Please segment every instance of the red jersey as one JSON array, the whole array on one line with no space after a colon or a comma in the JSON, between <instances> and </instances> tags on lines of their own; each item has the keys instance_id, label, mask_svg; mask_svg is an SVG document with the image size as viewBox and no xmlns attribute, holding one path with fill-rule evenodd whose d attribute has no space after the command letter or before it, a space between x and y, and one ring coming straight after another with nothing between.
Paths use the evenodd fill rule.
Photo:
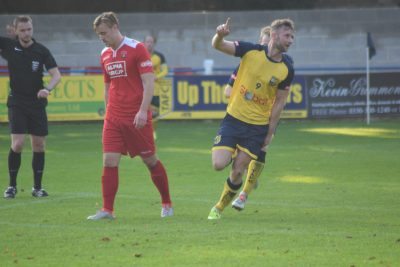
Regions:
<instances>
[{"instance_id":1,"label":"red jersey","mask_svg":"<svg viewBox=\"0 0 400 267\"><path fill-rule=\"evenodd\" d=\"M140 75L149 72L153 72L152 64L150 56L143 44L136 40L124 37L123 41L119 47L115 50L109 47L104 48L101 54L101 61L104 77L104 82L110 84L108 95L108 100L106 110L106 118L112 118L129 119L133 121L135 115L140 108L143 97L143 87L142 80Z\"/></svg>"}]
</instances>

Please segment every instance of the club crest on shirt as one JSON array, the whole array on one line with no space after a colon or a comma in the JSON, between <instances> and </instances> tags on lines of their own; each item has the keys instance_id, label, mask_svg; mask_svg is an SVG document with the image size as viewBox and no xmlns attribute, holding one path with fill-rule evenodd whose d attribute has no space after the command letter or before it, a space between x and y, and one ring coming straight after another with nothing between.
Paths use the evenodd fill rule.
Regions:
<instances>
[{"instance_id":1,"label":"club crest on shirt","mask_svg":"<svg viewBox=\"0 0 400 267\"><path fill-rule=\"evenodd\" d=\"M40 63L37 61L32 61L32 72L37 72L39 68Z\"/></svg>"},{"instance_id":2,"label":"club crest on shirt","mask_svg":"<svg viewBox=\"0 0 400 267\"><path fill-rule=\"evenodd\" d=\"M122 58L126 58L127 56L127 51L121 51L121 56Z\"/></svg>"},{"instance_id":3,"label":"club crest on shirt","mask_svg":"<svg viewBox=\"0 0 400 267\"><path fill-rule=\"evenodd\" d=\"M126 66L126 62L124 61L114 61L116 62L111 62L105 65L105 69L110 78L112 79L114 78L127 76Z\"/></svg>"},{"instance_id":4,"label":"club crest on shirt","mask_svg":"<svg viewBox=\"0 0 400 267\"><path fill-rule=\"evenodd\" d=\"M272 86L276 86L277 85L279 81L278 78L277 78L273 76L272 76L269 82L269 85Z\"/></svg>"},{"instance_id":5,"label":"club crest on shirt","mask_svg":"<svg viewBox=\"0 0 400 267\"><path fill-rule=\"evenodd\" d=\"M221 141L221 135L217 135L214 139L214 144L219 144Z\"/></svg>"}]
</instances>

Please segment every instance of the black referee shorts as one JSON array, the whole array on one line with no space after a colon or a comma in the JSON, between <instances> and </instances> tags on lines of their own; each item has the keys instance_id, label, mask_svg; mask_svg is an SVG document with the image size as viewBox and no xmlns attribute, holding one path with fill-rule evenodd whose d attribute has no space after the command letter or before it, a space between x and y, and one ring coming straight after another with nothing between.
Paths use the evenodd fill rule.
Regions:
<instances>
[{"instance_id":1,"label":"black referee shorts","mask_svg":"<svg viewBox=\"0 0 400 267\"><path fill-rule=\"evenodd\" d=\"M45 107L33 107L12 105L8 107L8 116L10 129L12 134L29 134L37 136L48 136L48 124L47 115Z\"/></svg>"},{"instance_id":2,"label":"black referee shorts","mask_svg":"<svg viewBox=\"0 0 400 267\"><path fill-rule=\"evenodd\" d=\"M151 105L156 107L159 108L160 106L160 97L158 96L153 96L151 101Z\"/></svg>"}]
</instances>

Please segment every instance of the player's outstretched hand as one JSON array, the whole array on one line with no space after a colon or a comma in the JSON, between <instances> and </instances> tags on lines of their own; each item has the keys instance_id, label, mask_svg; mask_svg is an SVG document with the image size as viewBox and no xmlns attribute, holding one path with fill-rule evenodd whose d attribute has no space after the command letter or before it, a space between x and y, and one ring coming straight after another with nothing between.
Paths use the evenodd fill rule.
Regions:
<instances>
[{"instance_id":1,"label":"player's outstretched hand","mask_svg":"<svg viewBox=\"0 0 400 267\"><path fill-rule=\"evenodd\" d=\"M224 37L228 35L229 35L230 31L230 27L229 22L230 24L230 18L228 17L226 22L224 23L226 24L222 24L220 25L216 28L216 32L220 37Z\"/></svg>"}]
</instances>

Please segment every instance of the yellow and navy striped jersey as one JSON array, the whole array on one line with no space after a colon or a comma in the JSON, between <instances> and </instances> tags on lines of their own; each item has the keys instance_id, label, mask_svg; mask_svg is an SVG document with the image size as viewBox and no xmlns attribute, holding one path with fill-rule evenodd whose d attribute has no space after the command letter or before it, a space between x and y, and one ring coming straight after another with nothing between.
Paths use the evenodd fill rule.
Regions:
<instances>
[{"instance_id":1,"label":"yellow and navy striped jersey","mask_svg":"<svg viewBox=\"0 0 400 267\"><path fill-rule=\"evenodd\" d=\"M235 56L242 58L240 64L233 87L232 92L227 110L229 114L237 119L251 124L260 125L264 125L269 123L269 119L276 95L277 90L286 90L290 85L294 76L293 60L287 55L283 53L281 62L277 62L268 57L268 47L266 46L244 42L235 42Z\"/></svg>"},{"instance_id":2,"label":"yellow and navy striped jersey","mask_svg":"<svg viewBox=\"0 0 400 267\"><path fill-rule=\"evenodd\" d=\"M154 96L159 96L160 87L162 83L162 79L168 74L168 69L164 55L157 51L153 51L151 58L152 63L154 72L156 79L154 89Z\"/></svg>"}]
</instances>

